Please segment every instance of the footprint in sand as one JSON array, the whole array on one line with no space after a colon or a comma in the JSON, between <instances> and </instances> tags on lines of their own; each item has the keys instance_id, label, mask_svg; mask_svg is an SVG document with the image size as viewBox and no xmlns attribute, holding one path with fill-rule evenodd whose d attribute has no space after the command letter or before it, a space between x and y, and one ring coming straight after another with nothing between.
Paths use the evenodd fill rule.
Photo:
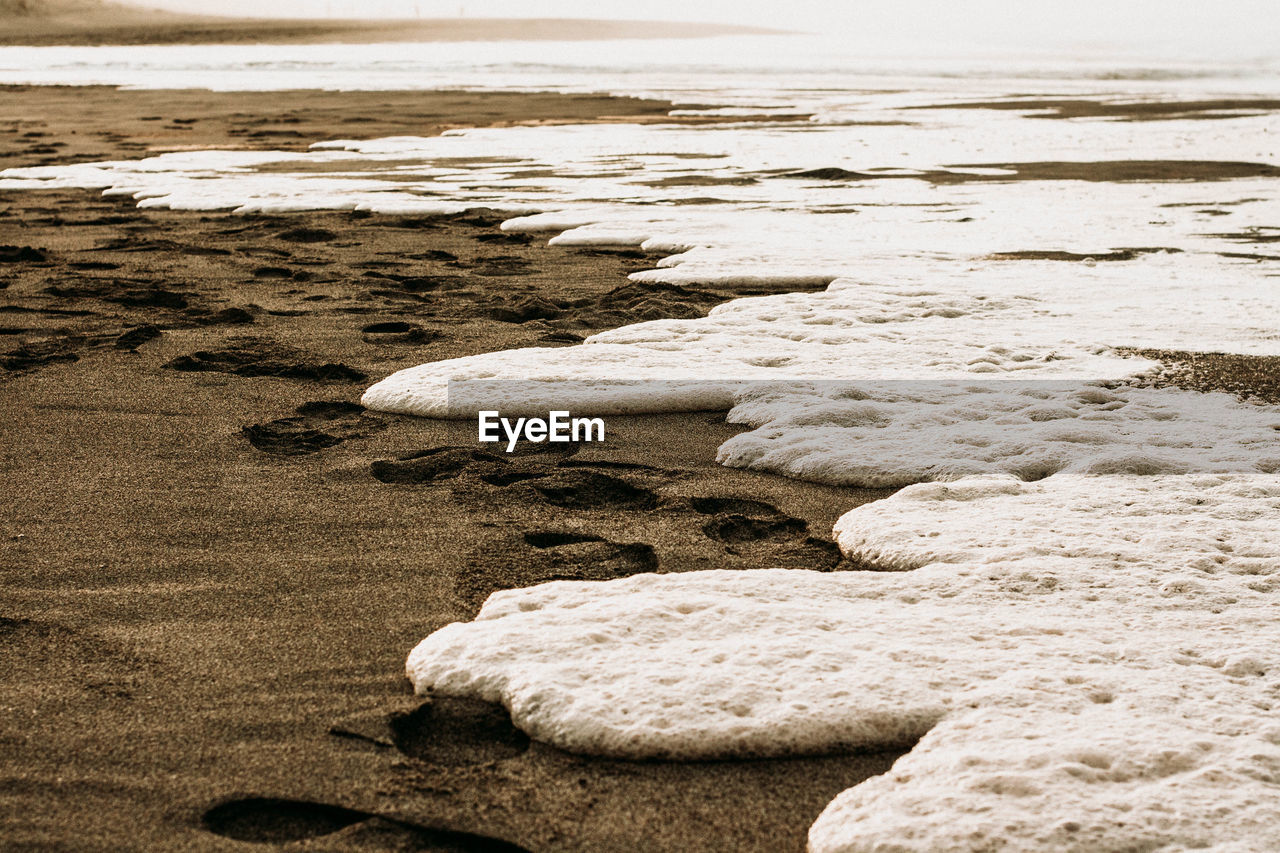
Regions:
<instances>
[{"instance_id":1,"label":"footprint in sand","mask_svg":"<svg viewBox=\"0 0 1280 853\"><path fill-rule=\"evenodd\" d=\"M162 332L158 326L151 324L141 324L118 333L108 332L90 336L80 335L61 335L23 343L13 350L0 354L0 368L16 373L23 372L55 363L79 361L81 351L110 347L134 353L140 346L161 336ZM13 333L21 333L27 330L15 329Z\"/></svg>"},{"instance_id":2,"label":"footprint in sand","mask_svg":"<svg viewBox=\"0 0 1280 853\"><path fill-rule=\"evenodd\" d=\"M276 233L275 238L283 241L295 243L318 243L331 242L340 236L334 232L320 228L299 227Z\"/></svg>"},{"instance_id":3,"label":"footprint in sand","mask_svg":"<svg viewBox=\"0 0 1280 853\"><path fill-rule=\"evenodd\" d=\"M609 464L596 462L577 464L564 458L577 452L577 445L565 444L546 448L536 453L513 454L509 457L467 447L447 447L433 448L396 460L378 460L371 464L371 474L381 482L397 484L427 484L461 477L499 488L518 487L531 493L529 497L566 509L648 510L658 506L659 498L653 491L622 478L591 469L609 469Z\"/></svg>"},{"instance_id":4,"label":"footprint in sand","mask_svg":"<svg viewBox=\"0 0 1280 853\"><path fill-rule=\"evenodd\" d=\"M492 763L517 757L529 749L530 738L513 725L507 712L501 705L475 700L436 696L410 711L393 714L386 720L391 741L400 752L419 761L446 766L467 766Z\"/></svg>"},{"instance_id":5,"label":"footprint in sand","mask_svg":"<svg viewBox=\"0 0 1280 853\"><path fill-rule=\"evenodd\" d=\"M368 271L363 274L362 278L391 282L398 286L393 289L415 294L438 291L457 291L467 286L467 280L464 276L454 275L409 275Z\"/></svg>"},{"instance_id":6,"label":"footprint in sand","mask_svg":"<svg viewBox=\"0 0 1280 853\"><path fill-rule=\"evenodd\" d=\"M555 319L562 316L568 304L558 304L540 297L535 296L518 300L508 305L499 305L489 310L489 316L502 322L515 323L524 323L536 320L544 320Z\"/></svg>"},{"instance_id":7,"label":"footprint in sand","mask_svg":"<svg viewBox=\"0 0 1280 853\"><path fill-rule=\"evenodd\" d=\"M860 568L845 561L834 542L811 536L808 523L761 501L732 497L663 497L657 490L679 474L636 463L576 459L577 445L560 445L556 453L550 445L509 455L463 446L436 447L395 460L377 460L371 464L371 475L383 483L405 485L450 485L463 489L499 489L506 493L503 499L579 512L661 512L668 516L683 516L727 554L744 558L761 567L797 567L820 570ZM531 531L523 534L523 543L529 550L521 559L526 583L562 579L600 580L659 570L659 559L651 544L624 543L575 532ZM499 574L472 577L460 585L479 596L511 584Z\"/></svg>"},{"instance_id":8,"label":"footprint in sand","mask_svg":"<svg viewBox=\"0 0 1280 853\"><path fill-rule=\"evenodd\" d=\"M384 418L370 413L358 404L338 401L315 401L305 403L297 408L296 415L242 428L242 433L252 446L265 453L292 456L310 454L354 438L366 437L385 429L388 424Z\"/></svg>"},{"instance_id":9,"label":"footprint in sand","mask_svg":"<svg viewBox=\"0 0 1280 853\"><path fill-rule=\"evenodd\" d=\"M788 515L770 504L750 499L713 497L695 497L690 499L690 506L696 512L710 517L702 527L704 535L723 544L729 553L740 554L745 551L766 555L771 566L793 566L817 570L831 570L841 566L844 560L834 541L820 539L809 535L809 524L802 519ZM854 566L843 565L848 570Z\"/></svg>"},{"instance_id":10,"label":"footprint in sand","mask_svg":"<svg viewBox=\"0 0 1280 853\"><path fill-rule=\"evenodd\" d=\"M85 279L81 283L65 285L51 285L42 289L42 293L61 298L92 298L134 308L157 308L178 310L188 308L190 294L153 287L137 287L137 281L126 280L106 281L99 279Z\"/></svg>"},{"instance_id":11,"label":"footprint in sand","mask_svg":"<svg viewBox=\"0 0 1280 853\"><path fill-rule=\"evenodd\" d=\"M245 337L228 339L226 348L212 351L200 351L175 358L163 365L164 368L186 372L220 372L246 377L272 377L327 382L360 382L367 377L363 372L340 363L322 363L310 360L300 350L262 339Z\"/></svg>"},{"instance_id":12,"label":"footprint in sand","mask_svg":"<svg viewBox=\"0 0 1280 853\"><path fill-rule=\"evenodd\" d=\"M486 233L477 235L473 238L478 242L489 244L512 245L527 245L533 242L533 236L527 233L509 232L496 232L492 233Z\"/></svg>"},{"instance_id":13,"label":"footprint in sand","mask_svg":"<svg viewBox=\"0 0 1280 853\"><path fill-rule=\"evenodd\" d=\"M521 276L537 273L527 260L516 256L503 255L480 259L471 269L475 275L487 277Z\"/></svg>"},{"instance_id":14,"label":"footprint in sand","mask_svg":"<svg viewBox=\"0 0 1280 853\"><path fill-rule=\"evenodd\" d=\"M265 266L256 268L251 273L253 278L261 280L285 280L293 278L295 274L292 270L282 267Z\"/></svg>"},{"instance_id":15,"label":"footprint in sand","mask_svg":"<svg viewBox=\"0 0 1280 853\"><path fill-rule=\"evenodd\" d=\"M57 362L74 362L80 359L75 351L83 347L84 339L76 336L61 336L57 337L25 343L7 352L0 355L0 367L12 372L22 372Z\"/></svg>"},{"instance_id":16,"label":"footprint in sand","mask_svg":"<svg viewBox=\"0 0 1280 853\"><path fill-rule=\"evenodd\" d=\"M0 263L46 263L48 259L48 249L27 246L0 245Z\"/></svg>"},{"instance_id":17,"label":"footprint in sand","mask_svg":"<svg viewBox=\"0 0 1280 853\"><path fill-rule=\"evenodd\" d=\"M163 334L160 328L151 324L145 324L130 329L116 337L113 346L118 349L126 350L131 352L136 351L139 346L150 341L158 338Z\"/></svg>"},{"instance_id":18,"label":"footprint in sand","mask_svg":"<svg viewBox=\"0 0 1280 853\"><path fill-rule=\"evenodd\" d=\"M401 321L388 321L369 324L361 329L363 340L367 343L382 345L390 345L407 344L418 345L432 342L440 338L441 334L434 330L428 330L417 324Z\"/></svg>"},{"instance_id":19,"label":"footprint in sand","mask_svg":"<svg viewBox=\"0 0 1280 853\"><path fill-rule=\"evenodd\" d=\"M655 508L659 502L658 496L651 490L634 484L625 479L591 470L560 470L547 475L528 479L524 484L551 504L563 508L581 510L647 510Z\"/></svg>"},{"instance_id":20,"label":"footprint in sand","mask_svg":"<svg viewBox=\"0 0 1280 853\"><path fill-rule=\"evenodd\" d=\"M470 833L431 828L344 807L309 801L262 797L232 800L210 808L203 817L204 828L215 834L238 841L279 844L338 835L331 840L345 850L428 850L440 853L521 853L525 848L500 840Z\"/></svg>"},{"instance_id":21,"label":"footprint in sand","mask_svg":"<svg viewBox=\"0 0 1280 853\"><path fill-rule=\"evenodd\" d=\"M537 556L530 561L530 583L539 583L554 580L606 580L659 570L659 561L654 548L646 543L618 543L593 535L554 531L525 532L523 542L536 550Z\"/></svg>"}]
</instances>

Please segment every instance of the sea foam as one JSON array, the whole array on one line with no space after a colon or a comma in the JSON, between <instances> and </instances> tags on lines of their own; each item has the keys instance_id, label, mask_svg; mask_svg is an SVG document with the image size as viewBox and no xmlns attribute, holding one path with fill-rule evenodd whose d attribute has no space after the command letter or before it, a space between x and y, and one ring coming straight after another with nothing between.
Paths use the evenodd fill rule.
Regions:
<instances>
[{"instance_id":1,"label":"sea foam","mask_svg":"<svg viewBox=\"0 0 1280 853\"><path fill-rule=\"evenodd\" d=\"M642 576L603 583L559 582L493 594L474 621L447 626L414 648L406 669L417 687L502 702L530 735L573 751L632 758L790 755L844 749L914 747L888 774L843 793L817 820L809 837L813 851L975 849L1000 845L1019 849L1124 850L1142 844L1171 849L1269 849L1279 843L1280 729L1273 719L1280 638L1271 610L1280 574L1280 552L1272 534L1280 509L1280 480L1254 474L1094 478L1060 474L1034 484L999 475L908 487L889 499L852 510L836 525L840 544L847 554L893 571L825 574L791 569Z\"/></svg>"}]
</instances>

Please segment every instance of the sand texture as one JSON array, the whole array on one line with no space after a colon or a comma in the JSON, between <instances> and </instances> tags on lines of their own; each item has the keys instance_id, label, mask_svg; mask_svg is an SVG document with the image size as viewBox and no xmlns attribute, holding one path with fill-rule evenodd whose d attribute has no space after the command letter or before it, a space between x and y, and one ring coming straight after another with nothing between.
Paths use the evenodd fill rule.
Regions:
<instances>
[{"instance_id":1,"label":"sand texture","mask_svg":"<svg viewBox=\"0 0 1280 853\"><path fill-rule=\"evenodd\" d=\"M531 850L802 850L808 827L837 793L890 766L895 753L716 764L583 759L528 740L493 706L415 699L403 674L405 656L418 640L449 622L471 619L489 592L557 578L617 578L640 572L771 566L841 567L829 530L838 514L878 493L818 486L714 465L715 447L738 431L715 413L609 419L608 443L512 457L477 450L472 422L445 423L368 413L355 404L369 382L406 365L502 348L563 343L637 319L699 315L737 292L628 283L624 275L653 261L641 253L559 248L499 230L486 212L432 219L329 213L245 217L148 211L90 192L52 191L0 195L0 394L0 464L4 475L0 695L0 817L7 845L20 849L239 849L230 839L287 843L310 837L307 849L495 850L494 838ZM317 93L260 96L22 88L5 97L0 164L29 165L47 158L131 157L158 145L295 145L327 123L372 115L401 117L359 125L365 134L424 133L455 124L661 112L668 104L600 99L389 93L376 96L414 109L372 109L365 96ZM300 137L231 132L282 126Z\"/></svg>"}]
</instances>

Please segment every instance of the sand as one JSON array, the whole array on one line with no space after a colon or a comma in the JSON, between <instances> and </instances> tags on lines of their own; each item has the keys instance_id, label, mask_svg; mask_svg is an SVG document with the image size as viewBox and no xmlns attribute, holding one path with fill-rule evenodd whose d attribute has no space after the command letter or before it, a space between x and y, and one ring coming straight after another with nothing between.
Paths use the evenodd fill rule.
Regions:
<instances>
[{"instance_id":1,"label":"sand","mask_svg":"<svg viewBox=\"0 0 1280 853\"><path fill-rule=\"evenodd\" d=\"M613 39L681 38L736 34L757 34L777 31L735 25L579 19L507 19L497 18L344 20L340 19L240 19L165 12L94 0L1 0L0 5L0 45L60 45L366 43L403 42L549 40L563 41Z\"/></svg>"},{"instance_id":2,"label":"sand","mask_svg":"<svg viewBox=\"0 0 1280 853\"><path fill-rule=\"evenodd\" d=\"M432 705L412 696L402 670L410 647L446 622L470 619L489 591L552 579L768 566L842 567L829 533L838 514L881 493L829 488L715 466L715 447L737 431L718 412L608 419L608 442L494 464L475 454L475 425L370 414L354 403L370 381L419 362L518 346L570 343L596 330L659 316L697 316L737 291L628 284L625 274L653 263L640 253L555 248L496 228L499 217L481 211L441 220L323 213L260 217L144 211L88 191L0 193L0 335L0 458L6 497L0 541L5 665L0 670L0 822L12 849L231 848L226 838L282 842L315 835L307 849L492 849L495 838L532 850L803 850L806 829L835 794L888 767L896 754L697 764L613 762L573 756L522 738L500 709L455 702ZM259 95L18 88L0 100L0 162L9 167L65 158L131 157L172 146L300 146L349 118L364 134L427 133L458 124L662 114L671 105L619 99L379 92L379 109L358 93ZM300 136L251 135L280 127Z\"/></svg>"},{"instance_id":3,"label":"sand","mask_svg":"<svg viewBox=\"0 0 1280 853\"><path fill-rule=\"evenodd\" d=\"M1124 100L1108 101L1089 99L1054 99L1015 97L1003 100L945 103L919 106L910 108L928 110L949 109L1016 111L1028 117L1052 119L1103 118L1122 121L1205 120L1230 119L1263 114L1280 109L1280 100L1264 98L1227 98L1186 101L1167 100L1137 101Z\"/></svg>"}]
</instances>

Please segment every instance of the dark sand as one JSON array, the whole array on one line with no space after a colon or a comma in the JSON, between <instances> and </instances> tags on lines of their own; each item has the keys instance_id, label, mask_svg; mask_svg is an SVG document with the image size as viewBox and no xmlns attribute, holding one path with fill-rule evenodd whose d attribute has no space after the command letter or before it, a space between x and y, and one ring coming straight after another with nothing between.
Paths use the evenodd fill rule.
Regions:
<instances>
[{"instance_id":1,"label":"dark sand","mask_svg":"<svg viewBox=\"0 0 1280 853\"><path fill-rule=\"evenodd\" d=\"M92 0L0 0L0 45L132 45L136 44L353 43L462 41L644 39L768 33L778 31L722 24L678 24L669 22L572 19L497 19L493 18L344 20L340 19L240 19L163 12Z\"/></svg>"},{"instance_id":2,"label":"dark sand","mask_svg":"<svg viewBox=\"0 0 1280 853\"><path fill-rule=\"evenodd\" d=\"M319 139L433 135L458 127L614 121L702 124L726 122L724 118L704 116L667 116L669 109L697 107L639 98L535 93L486 93L481 97L466 92L424 91L351 92L293 91L224 93L199 90L123 90L106 86L0 86L0 168L120 159L136 159L160 153L206 148L302 151ZM756 121L771 117L747 116L735 120Z\"/></svg>"},{"instance_id":3,"label":"dark sand","mask_svg":"<svg viewBox=\"0 0 1280 853\"><path fill-rule=\"evenodd\" d=\"M1205 392L1222 392L1234 394L1241 399L1280 405L1280 357L1196 352L1155 349L1136 349L1129 352L1161 362L1161 367L1144 383L1164 387L1179 387Z\"/></svg>"},{"instance_id":4,"label":"dark sand","mask_svg":"<svg viewBox=\"0 0 1280 853\"><path fill-rule=\"evenodd\" d=\"M1118 160L1114 161L1045 161L989 163L945 164L946 169L962 170L950 171L938 169L907 172L896 168L869 169L858 172L833 167L775 173L772 177L828 181L902 180L923 180L934 184L999 183L1034 181L1141 182L1188 181L1219 181L1243 178L1280 177L1280 167L1269 164L1231 161L1172 160ZM1000 169L1008 173L998 174L962 171L969 169Z\"/></svg>"},{"instance_id":5,"label":"dark sand","mask_svg":"<svg viewBox=\"0 0 1280 853\"><path fill-rule=\"evenodd\" d=\"M1280 99L1216 99L1189 101L1160 100L1156 101L1105 101L1086 99L1011 98L1002 100L925 105L908 108L926 110L951 109L1017 111L1028 117L1052 119L1101 118L1125 121L1194 120L1214 120L1250 117L1280 110Z\"/></svg>"},{"instance_id":6,"label":"dark sand","mask_svg":"<svg viewBox=\"0 0 1280 853\"><path fill-rule=\"evenodd\" d=\"M1044 260L1074 262L1092 261L1103 262L1131 261L1144 255L1156 253L1181 253L1181 249L1162 247L1124 247L1090 254L1078 253L1059 250L1028 250L993 253L985 256L984 260Z\"/></svg>"},{"instance_id":7,"label":"dark sand","mask_svg":"<svg viewBox=\"0 0 1280 853\"><path fill-rule=\"evenodd\" d=\"M0 695L0 817L6 849L243 849L228 838L285 843L316 834L304 849L490 850L493 837L534 850L802 850L808 825L836 793L888 767L896 753L731 763L628 763L577 757L523 739L499 708L411 697L403 659L417 640L450 621L469 619L489 591L556 578L598 578L710 568L841 567L828 531L838 514L876 495L716 467L714 449L736 430L715 413L608 419L608 443L565 454L475 456L475 426L366 413L355 404L367 383L412 363L523 345L568 343L594 330L658 316L695 316L744 291L630 285L624 275L653 261L636 253L562 249L496 230L493 214L427 219L324 213L263 217L145 211L86 191L0 193L0 465L4 474ZM304 138L250 135L278 125L318 139L349 116L364 135L425 131L456 124L661 112L667 105L622 100L401 93L264 96L27 89L5 93L0 162L10 165L95 156L128 157L175 145L302 145Z\"/></svg>"}]
</instances>

